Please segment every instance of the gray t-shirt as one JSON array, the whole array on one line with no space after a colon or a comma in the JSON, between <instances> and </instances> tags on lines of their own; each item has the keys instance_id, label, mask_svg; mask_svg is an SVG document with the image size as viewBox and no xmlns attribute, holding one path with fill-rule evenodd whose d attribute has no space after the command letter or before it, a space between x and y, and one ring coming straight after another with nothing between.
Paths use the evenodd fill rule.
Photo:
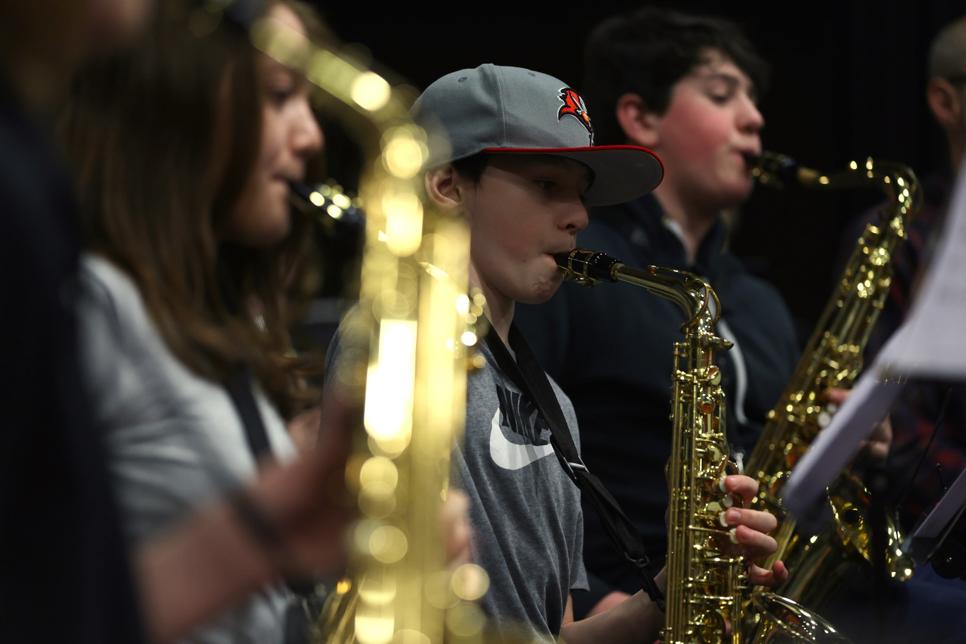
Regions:
<instances>
[{"instance_id":1,"label":"gray t-shirt","mask_svg":"<svg viewBox=\"0 0 966 644\"><path fill-rule=\"evenodd\" d=\"M488 572L491 584L482 606L499 628L520 628L533 635L546 636L559 633L570 589L587 589L586 572L582 561L583 523L579 490L564 472L549 443L550 429L533 404L498 367L493 357L485 347L486 366L469 376L466 430L462 448L453 455L454 483L470 496L474 559ZM575 443L579 446L576 418L571 402L556 384L552 383Z\"/></svg>"},{"instance_id":2,"label":"gray t-shirt","mask_svg":"<svg viewBox=\"0 0 966 644\"><path fill-rule=\"evenodd\" d=\"M256 467L239 417L225 389L194 374L169 351L132 280L107 260L89 254L82 263L79 303L83 384L87 387L97 428L103 431L126 534L133 547L156 537L204 505L256 477ZM183 641L195 644L274 644L282 642L286 607L291 597L285 589L277 585L264 587ZM257 385L253 392L275 457L285 462L295 455L283 421Z\"/></svg>"}]
</instances>

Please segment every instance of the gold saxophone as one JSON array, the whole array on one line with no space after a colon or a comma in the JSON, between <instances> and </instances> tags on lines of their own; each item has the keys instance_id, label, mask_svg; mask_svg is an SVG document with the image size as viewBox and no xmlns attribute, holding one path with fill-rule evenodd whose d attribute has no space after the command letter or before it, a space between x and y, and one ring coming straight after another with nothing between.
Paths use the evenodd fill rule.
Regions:
<instances>
[{"instance_id":1,"label":"gold saxophone","mask_svg":"<svg viewBox=\"0 0 966 644\"><path fill-rule=\"evenodd\" d=\"M667 644L766 642L823 642L844 641L826 621L789 600L765 593L757 596L754 602L745 601L748 581L742 557L731 552L732 531L720 520L723 513L734 501L723 489L724 476L737 472L726 437L721 376L714 354L731 347L731 343L715 334L715 326L721 314L718 296L706 281L690 273L654 266L642 270L630 267L602 253L579 249L556 258L567 278L589 286L601 280L625 282L643 288L680 306L687 320L682 326L683 339L674 345L674 366L671 412L673 426L672 451L666 468L669 492L666 609L666 620L661 640ZM755 623L758 632L751 638L740 625Z\"/></svg>"},{"instance_id":2,"label":"gold saxophone","mask_svg":"<svg viewBox=\"0 0 966 644\"><path fill-rule=\"evenodd\" d=\"M420 172L428 154L426 134L409 119L408 98L376 72L327 48L319 47L265 20L251 29L255 46L286 65L304 70L306 78L320 89L319 96L328 115L345 120L352 128L367 160L359 193L366 206L359 303L342 323L339 356L332 376L341 390L360 393L364 434L360 431L345 474L361 515L348 534L350 574L338 583L321 616L317 636L320 641L377 644L393 642L470 642L482 637L484 616L475 602L487 588L485 572L469 563L452 570L446 565L440 520L442 503L448 487L450 453L464 424L467 374L476 341L475 320L483 316L483 297L468 294L469 234L463 219L430 210L421 197Z\"/></svg>"},{"instance_id":3,"label":"gold saxophone","mask_svg":"<svg viewBox=\"0 0 966 644\"><path fill-rule=\"evenodd\" d=\"M826 189L869 187L882 189L890 201L876 220L865 228L788 385L768 417L762 434L748 459L746 471L762 484L756 501L781 519L776 556L788 565L791 577L780 591L805 605L818 606L843 572L859 561L872 562L870 530L865 521L870 495L858 477L848 471L827 489L827 502L834 520L831 528L818 536L803 535L784 511L778 495L794 466L829 420L829 411L822 400L823 392L832 387L850 388L862 367L862 353L888 293L892 274L891 259L896 248L906 236L906 227L923 203L919 182L911 169L901 164L877 162L869 158L863 163L851 162L845 171L829 176L799 166L788 157L766 152L757 162L752 175L764 185L795 181L807 187ZM897 521L890 516L887 526L888 546L885 553L888 572L894 579L907 580L912 574L912 561L899 550L902 540Z\"/></svg>"}]
</instances>

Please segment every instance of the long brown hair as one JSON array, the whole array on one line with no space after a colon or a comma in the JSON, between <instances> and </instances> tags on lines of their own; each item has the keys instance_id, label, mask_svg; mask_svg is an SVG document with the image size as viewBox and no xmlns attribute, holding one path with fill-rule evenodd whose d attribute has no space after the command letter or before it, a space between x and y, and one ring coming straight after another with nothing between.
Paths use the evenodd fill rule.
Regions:
<instances>
[{"instance_id":1,"label":"long brown hair","mask_svg":"<svg viewBox=\"0 0 966 644\"><path fill-rule=\"evenodd\" d=\"M186 14L178 2L164 2L149 33L132 53L97 62L79 76L63 124L64 140L78 178L78 192L90 249L109 258L133 278L169 349L196 374L221 383L235 370L248 366L285 417L295 412L303 400L301 379L287 356L290 344L287 330L285 273L291 268L290 243L270 250L236 247L218 241L217 232L231 215L255 162L260 142L262 100L256 77L255 52L244 30L224 19L218 28L198 20L200 14Z\"/></svg>"}]
</instances>

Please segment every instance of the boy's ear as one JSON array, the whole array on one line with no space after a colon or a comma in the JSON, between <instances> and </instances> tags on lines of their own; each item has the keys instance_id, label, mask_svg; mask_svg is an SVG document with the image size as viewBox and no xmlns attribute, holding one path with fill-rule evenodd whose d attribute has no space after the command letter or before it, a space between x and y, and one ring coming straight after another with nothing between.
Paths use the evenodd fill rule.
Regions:
<instances>
[{"instance_id":1,"label":"boy's ear","mask_svg":"<svg viewBox=\"0 0 966 644\"><path fill-rule=\"evenodd\" d=\"M957 88L944 78L931 78L927 86L927 103L937 122L947 131L962 128L962 102Z\"/></svg>"},{"instance_id":2,"label":"boy's ear","mask_svg":"<svg viewBox=\"0 0 966 644\"><path fill-rule=\"evenodd\" d=\"M447 164L427 171L424 179L426 192L429 198L434 204L443 209L457 209L461 207L463 194L457 173L451 164Z\"/></svg>"},{"instance_id":3,"label":"boy's ear","mask_svg":"<svg viewBox=\"0 0 966 644\"><path fill-rule=\"evenodd\" d=\"M615 109L617 121L621 127L628 141L634 144L650 148L656 148L660 142L659 130L660 116L649 110L643 98L635 93L626 93L618 98Z\"/></svg>"}]
</instances>

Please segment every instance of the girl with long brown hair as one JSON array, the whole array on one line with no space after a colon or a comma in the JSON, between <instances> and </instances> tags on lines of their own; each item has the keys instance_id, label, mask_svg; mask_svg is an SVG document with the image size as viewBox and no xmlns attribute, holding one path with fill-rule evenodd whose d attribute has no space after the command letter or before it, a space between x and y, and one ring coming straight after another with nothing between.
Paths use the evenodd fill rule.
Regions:
<instances>
[{"instance_id":1,"label":"girl with long brown hair","mask_svg":"<svg viewBox=\"0 0 966 644\"><path fill-rule=\"evenodd\" d=\"M223 15L219 26L201 9L185 13L179 3L162 3L151 31L131 55L99 61L79 79L63 132L78 175L78 190L90 252L83 261L80 310L87 385L93 393L95 420L105 434L128 537L136 545L154 538L198 507L253 479L260 462L295 457L283 420L300 409L308 395L288 353L286 292L299 242L288 206L289 182L303 179L306 162L322 146L322 135L309 107L307 85L297 73L254 51L244 28ZM193 634L194 642L281 642L288 592L279 585L261 590L217 622ZM288 3L271 3L265 15L279 26L305 36L307 27Z\"/></svg>"}]
</instances>

